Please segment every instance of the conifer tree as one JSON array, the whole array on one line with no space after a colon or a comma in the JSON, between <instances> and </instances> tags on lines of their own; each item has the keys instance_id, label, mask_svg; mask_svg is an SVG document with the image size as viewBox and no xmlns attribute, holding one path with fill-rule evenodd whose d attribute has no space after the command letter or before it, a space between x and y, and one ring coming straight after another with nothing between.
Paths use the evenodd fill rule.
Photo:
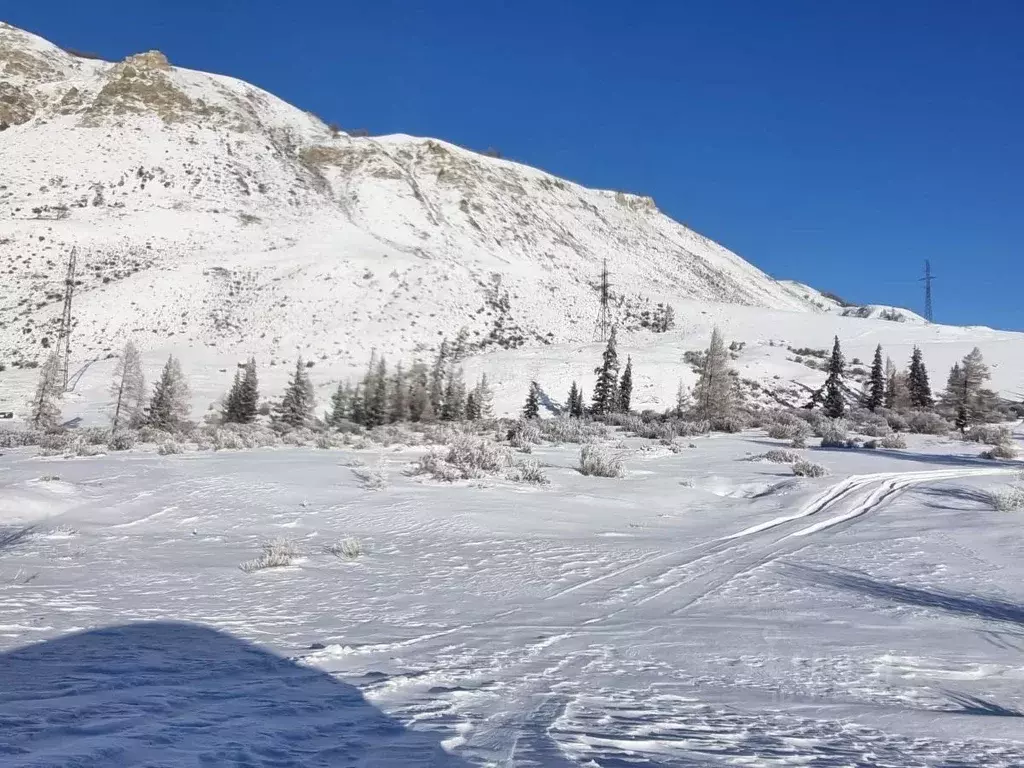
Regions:
<instances>
[{"instance_id":1,"label":"conifer tree","mask_svg":"<svg viewBox=\"0 0 1024 768\"><path fill-rule=\"evenodd\" d=\"M296 366L284 395L276 410L277 419L293 428L300 428L308 426L312 422L314 403L314 392L312 384L300 357L297 361Z\"/></svg>"},{"instance_id":2,"label":"conifer tree","mask_svg":"<svg viewBox=\"0 0 1024 768\"><path fill-rule=\"evenodd\" d=\"M441 344L431 372L429 383L429 394L433 412L440 416L443 411L446 388L446 372L449 367L450 348L447 339L444 339Z\"/></svg>"},{"instance_id":3,"label":"conifer tree","mask_svg":"<svg viewBox=\"0 0 1024 768\"><path fill-rule=\"evenodd\" d=\"M882 355L882 348L879 344L876 349L870 375L868 390L868 395L865 404L869 410L874 411L885 405L886 399L886 381Z\"/></svg>"},{"instance_id":4,"label":"conifer tree","mask_svg":"<svg viewBox=\"0 0 1024 768\"><path fill-rule=\"evenodd\" d=\"M897 390L897 369L893 361L887 357L885 371L886 385L884 403L884 407L889 410L894 410L897 406L898 393Z\"/></svg>"},{"instance_id":5,"label":"conifer tree","mask_svg":"<svg viewBox=\"0 0 1024 768\"><path fill-rule=\"evenodd\" d=\"M616 329L613 325L603 356L602 365L595 369L598 378L595 387L592 400L592 412L597 415L605 415L614 411L618 404L618 381L619 365L617 353Z\"/></svg>"},{"instance_id":6,"label":"conifer tree","mask_svg":"<svg viewBox=\"0 0 1024 768\"><path fill-rule=\"evenodd\" d=\"M465 417L467 421L478 421L480 418L480 411L477 396L478 394L476 388L468 393L466 398Z\"/></svg>"},{"instance_id":7,"label":"conifer tree","mask_svg":"<svg viewBox=\"0 0 1024 768\"><path fill-rule=\"evenodd\" d=\"M369 383L370 388L366 396L367 400L365 418L367 427L373 428L387 423L389 414L388 405L388 383L386 361L381 357Z\"/></svg>"},{"instance_id":8,"label":"conifer tree","mask_svg":"<svg viewBox=\"0 0 1024 768\"><path fill-rule=\"evenodd\" d=\"M622 375L619 386L618 410L623 413L629 413L631 409L632 381L632 370L631 357L627 355L627 363Z\"/></svg>"},{"instance_id":9,"label":"conifer tree","mask_svg":"<svg viewBox=\"0 0 1024 768\"><path fill-rule=\"evenodd\" d=\"M720 422L731 417L734 405L734 386L729 364L729 357L725 347L721 333L717 327L713 330L711 341L705 355L698 381L694 389L694 397L698 418L713 423Z\"/></svg>"},{"instance_id":10,"label":"conifer tree","mask_svg":"<svg viewBox=\"0 0 1024 768\"><path fill-rule=\"evenodd\" d=\"M928 375L920 348L915 346L912 355L908 378L908 386L910 403L911 407L922 409L929 409L933 407L934 403Z\"/></svg>"},{"instance_id":11,"label":"conifer tree","mask_svg":"<svg viewBox=\"0 0 1024 768\"><path fill-rule=\"evenodd\" d=\"M824 414L829 418L835 419L842 418L845 413L845 402L843 398L842 384L844 375L845 361L842 354L839 339L836 335L832 352L827 369L827 377L825 385L825 396L823 410Z\"/></svg>"},{"instance_id":12,"label":"conifer tree","mask_svg":"<svg viewBox=\"0 0 1024 768\"><path fill-rule=\"evenodd\" d=\"M112 418L112 431L116 432L119 428L126 426L138 426L142 423L144 416L145 383L141 363L141 355L133 342L129 340L126 344L116 366L110 388L110 393L114 400L114 412Z\"/></svg>"},{"instance_id":13,"label":"conifer tree","mask_svg":"<svg viewBox=\"0 0 1024 768\"><path fill-rule=\"evenodd\" d=\"M331 398L331 410L326 419L329 426L336 427L340 425L350 417L350 406L351 386L346 382L339 382L337 387Z\"/></svg>"},{"instance_id":14,"label":"conifer tree","mask_svg":"<svg viewBox=\"0 0 1024 768\"><path fill-rule=\"evenodd\" d=\"M478 418L483 419L491 419L494 417L493 402L493 392L490 387L486 374L483 373L474 391L475 395L476 403L479 414Z\"/></svg>"},{"instance_id":15,"label":"conifer tree","mask_svg":"<svg viewBox=\"0 0 1024 768\"><path fill-rule=\"evenodd\" d=\"M469 351L469 329L463 326L459 331L455 339L450 348L448 361L452 365L459 363L465 358Z\"/></svg>"},{"instance_id":16,"label":"conifer tree","mask_svg":"<svg viewBox=\"0 0 1024 768\"><path fill-rule=\"evenodd\" d=\"M178 360L172 355L168 359L156 384L150 402L148 412L148 421L151 425L173 432L185 425L190 411L189 400L190 393Z\"/></svg>"},{"instance_id":17,"label":"conifer tree","mask_svg":"<svg viewBox=\"0 0 1024 768\"><path fill-rule=\"evenodd\" d=\"M432 421L434 416L431 404L429 389L430 372L426 365L417 361L410 370L409 401L410 420L414 422Z\"/></svg>"},{"instance_id":18,"label":"conifer tree","mask_svg":"<svg viewBox=\"0 0 1024 768\"><path fill-rule=\"evenodd\" d=\"M463 370L452 368L448 372L441 417L443 421L462 421L465 417L466 389Z\"/></svg>"},{"instance_id":19,"label":"conifer tree","mask_svg":"<svg viewBox=\"0 0 1024 768\"><path fill-rule=\"evenodd\" d=\"M349 417L352 422L359 425L364 426L366 421L365 398L363 383L359 381L352 389L348 405Z\"/></svg>"},{"instance_id":20,"label":"conifer tree","mask_svg":"<svg viewBox=\"0 0 1024 768\"><path fill-rule=\"evenodd\" d=\"M259 387L256 361L254 357L250 358L244 367L239 397L239 415L241 423L252 423L257 417L259 405Z\"/></svg>"},{"instance_id":21,"label":"conifer tree","mask_svg":"<svg viewBox=\"0 0 1024 768\"><path fill-rule=\"evenodd\" d=\"M529 388L528 395L522 413L523 419L535 419L539 417L540 401L540 387L536 381L532 381Z\"/></svg>"},{"instance_id":22,"label":"conifer tree","mask_svg":"<svg viewBox=\"0 0 1024 768\"><path fill-rule=\"evenodd\" d=\"M35 394L31 402L30 421L36 429L53 429L60 423L61 415L60 401L63 394L63 383L61 379L61 364L58 352L52 352L47 358L40 369L40 375Z\"/></svg>"},{"instance_id":23,"label":"conifer tree","mask_svg":"<svg viewBox=\"0 0 1024 768\"><path fill-rule=\"evenodd\" d=\"M232 385L224 401L224 406L222 412L222 421L225 423L236 423L240 421L239 414L240 406L241 374L240 370L236 366Z\"/></svg>"},{"instance_id":24,"label":"conifer tree","mask_svg":"<svg viewBox=\"0 0 1024 768\"><path fill-rule=\"evenodd\" d=\"M582 393L579 388L576 381L572 381L567 400L566 409L569 417L574 418L583 418L583 400Z\"/></svg>"},{"instance_id":25,"label":"conifer tree","mask_svg":"<svg viewBox=\"0 0 1024 768\"><path fill-rule=\"evenodd\" d=\"M390 423L405 422L410 420L409 386L407 377L403 370L401 363L399 363L391 380L391 388L389 408L389 419Z\"/></svg>"},{"instance_id":26,"label":"conifer tree","mask_svg":"<svg viewBox=\"0 0 1024 768\"><path fill-rule=\"evenodd\" d=\"M975 349L951 370L942 402L944 409L955 414L957 428L964 432L971 424L988 419L995 409L997 397L995 393L985 388L983 383L991 377L988 367L984 362L980 349Z\"/></svg>"},{"instance_id":27,"label":"conifer tree","mask_svg":"<svg viewBox=\"0 0 1024 768\"><path fill-rule=\"evenodd\" d=\"M675 415L678 418L682 418L686 411L690 408L691 404L690 394L688 390L681 379L678 384L676 396Z\"/></svg>"}]
</instances>

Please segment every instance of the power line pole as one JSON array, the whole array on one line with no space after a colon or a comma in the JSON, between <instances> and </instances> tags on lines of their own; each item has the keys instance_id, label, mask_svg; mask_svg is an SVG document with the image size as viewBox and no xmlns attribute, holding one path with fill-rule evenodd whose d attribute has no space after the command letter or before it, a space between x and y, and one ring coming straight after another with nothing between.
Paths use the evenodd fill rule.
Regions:
<instances>
[{"instance_id":1,"label":"power line pole","mask_svg":"<svg viewBox=\"0 0 1024 768\"><path fill-rule=\"evenodd\" d=\"M930 260L925 260L925 276L919 280L925 283L925 317L929 322L933 322L933 310L932 283L935 278L931 273Z\"/></svg>"},{"instance_id":2,"label":"power line pole","mask_svg":"<svg viewBox=\"0 0 1024 768\"><path fill-rule=\"evenodd\" d=\"M60 378L62 385L62 391L67 391L69 378L70 338L72 323L72 304L75 282L77 253L76 248L73 247L69 256L65 285L65 290L63 312L58 337L57 352L60 363Z\"/></svg>"},{"instance_id":3,"label":"power line pole","mask_svg":"<svg viewBox=\"0 0 1024 768\"><path fill-rule=\"evenodd\" d=\"M600 308L595 330L595 334L600 341L607 341L611 327L610 298L611 288L607 263L607 259L605 258L601 275L601 281L597 289L599 293Z\"/></svg>"}]
</instances>

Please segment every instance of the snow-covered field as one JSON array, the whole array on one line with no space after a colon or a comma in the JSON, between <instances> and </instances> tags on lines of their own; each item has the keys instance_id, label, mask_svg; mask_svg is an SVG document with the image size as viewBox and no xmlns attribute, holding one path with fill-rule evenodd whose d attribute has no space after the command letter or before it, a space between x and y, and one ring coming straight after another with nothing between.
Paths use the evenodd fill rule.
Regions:
<instances>
[{"instance_id":1,"label":"snow-covered field","mask_svg":"<svg viewBox=\"0 0 1024 768\"><path fill-rule=\"evenodd\" d=\"M1024 764L1024 549L1021 513L994 512L987 493L1013 481L1021 466L979 461L977 446L913 436L908 451L805 451L833 474L817 480L794 478L788 467L748 460L779 443L755 434L701 437L678 455L638 438L621 443L629 475L621 479L583 477L574 470L577 447L537 447L552 484L533 488L496 480L448 487L403 474L417 453L288 449L159 456L139 453L64 460L15 449L0 459L0 629L0 765L146 765L1017 766ZM301 552L291 566L245 573L238 565L257 556L261 542L291 539ZM366 491L350 465L383 460L389 478L383 491ZM349 537L365 550L350 560L324 548Z\"/></svg>"}]
</instances>

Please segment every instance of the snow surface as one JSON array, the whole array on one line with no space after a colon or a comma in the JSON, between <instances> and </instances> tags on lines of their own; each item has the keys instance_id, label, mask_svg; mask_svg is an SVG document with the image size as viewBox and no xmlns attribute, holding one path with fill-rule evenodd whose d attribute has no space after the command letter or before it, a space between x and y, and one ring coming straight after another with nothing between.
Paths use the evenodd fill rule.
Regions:
<instances>
[{"instance_id":1,"label":"snow surface","mask_svg":"<svg viewBox=\"0 0 1024 768\"><path fill-rule=\"evenodd\" d=\"M64 461L15 450L0 458L0 524L5 532L32 531L0 548L0 764L24 766L117 764L492 765L1020 766L1023 762L1024 564L1019 515L993 512L986 493L1013 480L1021 465L979 461L976 446L915 436L908 451L805 451L833 473L819 480L794 479L787 468L749 460L777 443L754 433L698 438L680 455L634 438L621 443L629 475L621 480L584 477L574 472L575 448L538 447L553 484L531 489L499 481L448 486L414 480L401 471L416 451L376 453L285 449L162 457L139 453ZM246 574L237 568L265 541L283 537L296 541L302 555L292 566ZM355 459L373 463L384 459L389 485L380 492L364 491L349 467ZM324 545L355 536L367 552L351 562L327 554Z\"/></svg>"}]
</instances>

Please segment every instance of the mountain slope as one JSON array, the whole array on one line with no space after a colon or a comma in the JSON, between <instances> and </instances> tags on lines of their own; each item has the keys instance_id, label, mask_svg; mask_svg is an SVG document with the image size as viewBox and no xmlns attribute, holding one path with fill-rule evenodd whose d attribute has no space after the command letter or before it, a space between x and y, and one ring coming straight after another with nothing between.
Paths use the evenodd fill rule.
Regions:
<instances>
[{"instance_id":1,"label":"mountain slope","mask_svg":"<svg viewBox=\"0 0 1024 768\"><path fill-rule=\"evenodd\" d=\"M66 256L77 245L79 265L74 356L79 362L103 356L132 334L146 347L171 345L206 346L263 356L291 356L298 347L307 356L360 363L373 345L406 353L428 347L465 326L482 349L591 339L597 312L594 283L606 258L615 292L615 320L628 327L656 302L687 298L811 312L815 307L726 249L662 215L648 197L587 189L523 165L481 155L437 140L401 136L355 137L333 131L315 117L239 80L172 67L160 53L139 54L116 64L76 57L26 32L0 24L0 163L8 170L0 188L0 271L13 289L0 298L0 359L13 364L38 359L56 334Z\"/></svg>"}]
</instances>

